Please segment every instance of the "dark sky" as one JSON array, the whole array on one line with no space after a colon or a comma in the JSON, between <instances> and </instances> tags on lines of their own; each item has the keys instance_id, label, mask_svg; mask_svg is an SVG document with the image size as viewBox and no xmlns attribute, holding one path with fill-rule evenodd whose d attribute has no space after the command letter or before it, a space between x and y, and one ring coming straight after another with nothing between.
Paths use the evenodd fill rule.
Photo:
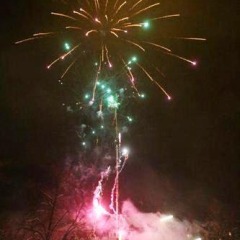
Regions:
<instances>
[{"instance_id":1,"label":"dark sky","mask_svg":"<svg viewBox=\"0 0 240 240\"><path fill-rule=\"evenodd\" d=\"M175 30L208 38L206 43L176 43L176 49L184 55L198 59L199 65L193 68L181 62L167 58L164 69L167 76L165 84L173 96L173 100L170 104L155 90L149 87L149 97L137 113L138 122L132 131L129 141L133 151L129 165L124 175L124 181L128 182L124 188L126 195L131 195L133 190L138 184L139 175L143 174L146 189L136 190L142 195L155 191L151 196L159 198L158 187L155 180L170 179L174 182L174 188L188 194L199 191L215 197L221 201L232 206L239 204L240 194L240 163L240 141L239 67L239 12L238 1L176 0L172 1L162 1L162 5L172 10L179 10L182 16L182 21L176 20L180 27ZM16 46L12 43L48 25L50 11L56 8L56 4L49 1L24 0L6 0L1 6L2 16L1 25L1 114L1 157L0 162L1 176L10 175L7 185L1 178L2 193L7 194L23 185L27 178L31 179L35 177L30 172L39 172L35 169L45 163L63 157L67 140L66 135L72 129L61 106L63 99L62 91L57 84L57 72L46 72L44 66L56 50L39 42L25 46ZM184 198L184 194L175 194L177 200ZM66 8L58 4L57 9ZM11 189L7 191L6 186Z\"/></svg>"}]
</instances>

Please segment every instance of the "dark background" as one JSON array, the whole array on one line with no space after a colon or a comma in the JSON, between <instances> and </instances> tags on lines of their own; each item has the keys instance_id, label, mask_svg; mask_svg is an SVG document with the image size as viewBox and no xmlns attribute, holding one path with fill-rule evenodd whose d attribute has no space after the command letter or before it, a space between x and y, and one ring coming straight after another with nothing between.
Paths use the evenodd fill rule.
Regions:
<instances>
[{"instance_id":1,"label":"dark background","mask_svg":"<svg viewBox=\"0 0 240 240\"><path fill-rule=\"evenodd\" d=\"M127 167L121 179L124 198L131 197L140 207L150 210L165 208L200 218L210 199L218 201L226 207L238 211L240 195L239 165L240 143L239 127L240 119L239 88L239 17L238 1L173 0L161 2L166 11L178 12L182 15L181 20L176 20L175 31L208 38L206 42L177 42L172 48L182 55L197 59L199 63L195 68L180 61L166 57L166 64L163 68L167 76L164 80L164 84L173 97L173 101L167 102L158 90L147 86L147 99L135 112L138 118L136 123L130 132L129 140L132 153ZM66 5L51 1L19 0L8 0L1 4L1 80L0 121L1 131L0 188L1 194L0 209L11 209L28 206L32 202L31 193L26 190L32 182L47 182L48 175L44 169L52 162L64 159L72 144L76 142L70 121L65 110L62 106L64 95L57 81L57 71L46 71L45 64L52 58L59 47L60 43L50 45L40 41L16 46L14 42L41 30L49 29L53 23L49 11L54 10L66 10Z\"/></svg>"}]
</instances>

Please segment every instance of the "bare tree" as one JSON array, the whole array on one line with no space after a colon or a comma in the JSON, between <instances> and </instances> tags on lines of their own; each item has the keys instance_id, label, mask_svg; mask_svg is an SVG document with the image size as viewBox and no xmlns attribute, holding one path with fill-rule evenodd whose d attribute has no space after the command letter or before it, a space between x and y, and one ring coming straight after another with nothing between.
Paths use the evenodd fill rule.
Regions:
<instances>
[{"instance_id":1,"label":"bare tree","mask_svg":"<svg viewBox=\"0 0 240 240\"><path fill-rule=\"evenodd\" d=\"M85 211L85 198L84 181L82 181L80 175L78 178L76 175L73 168L72 168L58 174L57 180L53 187L41 191L42 198L36 210L24 216L16 216L17 221L13 222L13 215L8 224L6 224L1 234L2 239L15 240L71 240L90 239L91 231L87 229L84 221Z\"/></svg>"}]
</instances>

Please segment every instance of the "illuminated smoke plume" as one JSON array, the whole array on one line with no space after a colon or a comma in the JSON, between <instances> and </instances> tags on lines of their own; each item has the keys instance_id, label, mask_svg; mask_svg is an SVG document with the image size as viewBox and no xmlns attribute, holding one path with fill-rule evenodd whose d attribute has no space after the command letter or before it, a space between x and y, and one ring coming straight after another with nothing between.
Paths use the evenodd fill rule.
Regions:
<instances>
[{"instance_id":1,"label":"illuminated smoke plume","mask_svg":"<svg viewBox=\"0 0 240 240\"><path fill-rule=\"evenodd\" d=\"M197 237L197 233L200 231L200 227L196 224L191 224L186 221L181 221L175 218L171 215L167 215L159 213L145 213L141 212L128 200L123 203L122 209L122 213L120 216L120 223L119 228L117 233L118 239L125 240L187 240L187 239L191 240L202 239L199 237ZM116 225L115 216L103 213L101 217L97 219L95 218L91 224L94 224L94 228L97 234L101 240L108 239L113 239L116 234Z\"/></svg>"}]
</instances>

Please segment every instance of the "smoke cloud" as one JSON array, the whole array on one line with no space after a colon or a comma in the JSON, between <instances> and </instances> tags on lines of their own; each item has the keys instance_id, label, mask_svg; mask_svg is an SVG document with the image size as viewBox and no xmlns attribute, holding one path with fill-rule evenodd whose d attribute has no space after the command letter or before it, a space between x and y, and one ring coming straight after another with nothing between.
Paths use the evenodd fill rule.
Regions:
<instances>
[{"instance_id":1,"label":"smoke cloud","mask_svg":"<svg viewBox=\"0 0 240 240\"><path fill-rule=\"evenodd\" d=\"M181 240L192 239L190 240L199 239L195 236L197 236L201 228L196 224L191 224L186 221L181 221L175 218L171 215L167 215L159 213L144 213L138 210L130 200L123 202L121 214L119 217L119 229L118 233L119 239L124 240ZM110 239L114 239L114 236L116 236L116 219L114 214L103 214L100 218L95 218L91 217L94 228L100 240Z\"/></svg>"}]
</instances>

